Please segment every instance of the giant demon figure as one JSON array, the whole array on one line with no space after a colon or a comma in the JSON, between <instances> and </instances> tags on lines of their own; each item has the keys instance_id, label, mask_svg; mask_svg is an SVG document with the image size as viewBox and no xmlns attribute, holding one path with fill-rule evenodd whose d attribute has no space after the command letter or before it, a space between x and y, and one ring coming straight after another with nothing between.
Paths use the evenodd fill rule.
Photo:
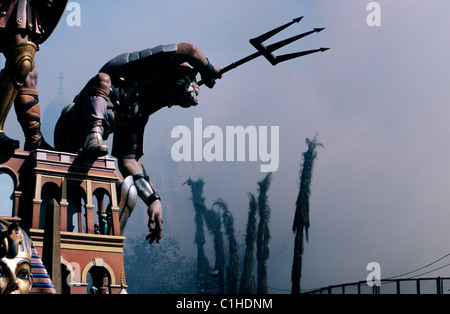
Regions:
<instances>
[{"instance_id":1,"label":"giant demon figure","mask_svg":"<svg viewBox=\"0 0 450 314\"><path fill-rule=\"evenodd\" d=\"M143 154L143 141L145 127L150 115L166 106L178 105L182 107L189 107L197 104L199 89L195 79L196 74L200 73L203 83L211 89L214 85L216 79L220 77L220 68L212 65L201 50L188 42L178 44L164 45L132 53L124 53L107 62L74 99L72 104L64 108L55 130L55 146L57 150L76 153L80 152L82 156L95 158L108 154L108 148L103 142L113 133L113 145L111 155L117 158L120 172L125 179L124 184L136 189L138 195L148 207L150 233L148 237L151 242L160 240L162 233L162 209L160 198L140 160ZM122 231L132 209L125 213L121 213L120 225Z\"/></svg>"}]
</instances>

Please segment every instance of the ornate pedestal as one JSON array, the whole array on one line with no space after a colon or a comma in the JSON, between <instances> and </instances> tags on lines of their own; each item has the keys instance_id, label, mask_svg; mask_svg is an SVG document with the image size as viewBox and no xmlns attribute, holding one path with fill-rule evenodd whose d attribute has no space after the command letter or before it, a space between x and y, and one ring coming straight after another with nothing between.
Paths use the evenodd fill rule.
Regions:
<instances>
[{"instance_id":1,"label":"ornate pedestal","mask_svg":"<svg viewBox=\"0 0 450 314\"><path fill-rule=\"evenodd\" d=\"M118 198L117 190L122 178L116 169L114 160L107 157L91 160L83 159L74 154L43 150L37 150L30 153L17 151L13 154L0 152L0 172L10 175L14 183L13 204L10 216L20 220L20 225L27 231L53 280L57 292L68 293L119 293L124 287L123 281L124 277L123 248L124 237L120 236Z\"/></svg>"}]
</instances>

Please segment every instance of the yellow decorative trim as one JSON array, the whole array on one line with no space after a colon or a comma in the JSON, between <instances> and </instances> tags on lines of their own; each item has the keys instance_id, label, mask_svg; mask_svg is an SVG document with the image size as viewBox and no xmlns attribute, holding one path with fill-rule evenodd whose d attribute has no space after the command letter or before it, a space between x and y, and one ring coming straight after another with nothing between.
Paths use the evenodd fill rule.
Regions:
<instances>
[{"instance_id":1,"label":"yellow decorative trim","mask_svg":"<svg viewBox=\"0 0 450 314\"><path fill-rule=\"evenodd\" d=\"M76 250L93 251L102 252L119 253L123 253L123 249L121 248L113 248L102 246L85 245L79 244L68 244L62 243L61 246L62 249L72 249Z\"/></svg>"},{"instance_id":2,"label":"yellow decorative trim","mask_svg":"<svg viewBox=\"0 0 450 314\"><path fill-rule=\"evenodd\" d=\"M34 169L37 173L56 176L55 175L55 174L59 174L64 175L71 174L70 180L78 180L76 179L82 180L87 176L88 176L93 180L97 181L101 181L103 182L104 180L116 182L120 179L114 175L113 177L114 172L109 170L108 168L108 172L102 169L98 170L101 171L107 172L112 174L108 176L96 174L90 174L80 173L69 171L64 171L53 169L49 170L49 169L35 167ZM77 175L80 178L76 178Z\"/></svg>"},{"instance_id":3,"label":"yellow decorative trim","mask_svg":"<svg viewBox=\"0 0 450 314\"><path fill-rule=\"evenodd\" d=\"M122 242L126 239L125 238L124 236L101 235L97 234L83 233L77 233L73 232L61 231L61 237L63 238L78 239L76 238L84 239L89 239L99 241L104 240L102 241L113 242ZM30 229L33 230L37 230L35 229Z\"/></svg>"},{"instance_id":4,"label":"yellow decorative trim","mask_svg":"<svg viewBox=\"0 0 450 314\"><path fill-rule=\"evenodd\" d=\"M41 190L42 176L39 174L37 174L36 177L35 197L35 199L33 200L41 201Z\"/></svg>"},{"instance_id":5,"label":"yellow decorative trim","mask_svg":"<svg viewBox=\"0 0 450 314\"><path fill-rule=\"evenodd\" d=\"M93 205L92 188L92 180L86 180L86 188L87 198L86 205L94 207Z\"/></svg>"},{"instance_id":6,"label":"yellow decorative trim","mask_svg":"<svg viewBox=\"0 0 450 314\"><path fill-rule=\"evenodd\" d=\"M123 253L123 248L115 247L99 246L91 245L75 244L65 243L61 243L61 249L71 249L75 250L94 251L100 252L119 253ZM43 247L43 241L39 241L33 240L33 243L35 247Z\"/></svg>"},{"instance_id":7,"label":"yellow decorative trim","mask_svg":"<svg viewBox=\"0 0 450 314\"><path fill-rule=\"evenodd\" d=\"M120 236L101 235L81 233L65 232L61 232L61 249L67 249L102 252L123 253L123 243L126 237ZM33 242L36 247L43 247L43 239L44 231L41 229L30 229L29 234Z\"/></svg>"},{"instance_id":8,"label":"yellow decorative trim","mask_svg":"<svg viewBox=\"0 0 450 314\"><path fill-rule=\"evenodd\" d=\"M117 201L118 198L117 197L116 183L111 182L111 203L112 207L116 207L118 206Z\"/></svg>"},{"instance_id":9,"label":"yellow decorative trim","mask_svg":"<svg viewBox=\"0 0 450 314\"><path fill-rule=\"evenodd\" d=\"M62 177L61 180L61 203L63 203L63 199L67 204L67 179L66 177Z\"/></svg>"}]
</instances>

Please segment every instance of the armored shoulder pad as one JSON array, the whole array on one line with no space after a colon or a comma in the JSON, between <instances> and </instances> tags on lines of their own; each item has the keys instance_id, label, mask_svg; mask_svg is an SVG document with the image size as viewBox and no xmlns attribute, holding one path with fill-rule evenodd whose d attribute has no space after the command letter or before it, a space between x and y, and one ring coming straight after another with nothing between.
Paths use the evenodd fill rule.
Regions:
<instances>
[{"instance_id":1,"label":"armored shoulder pad","mask_svg":"<svg viewBox=\"0 0 450 314\"><path fill-rule=\"evenodd\" d=\"M108 74L112 73L116 71L123 66L132 62L145 59L157 54L169 52L175 52L177 49L177 44L171 44L167 45L160 45L156 47L130 53L123 53L112 59L103 66L99 72L108 73Z\"/></svg>"}]
</instances>

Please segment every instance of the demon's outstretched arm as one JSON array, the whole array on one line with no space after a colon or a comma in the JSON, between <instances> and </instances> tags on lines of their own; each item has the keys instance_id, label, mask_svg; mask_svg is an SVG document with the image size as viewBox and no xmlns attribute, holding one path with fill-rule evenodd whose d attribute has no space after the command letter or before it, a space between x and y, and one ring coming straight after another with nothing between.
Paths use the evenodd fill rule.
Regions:
<instances>
[{"instance_id":1,"label":"demon's outstretched arm","mask_svg":"<svg viewBox=\"0 0 450 314\"><path fill-rule=\"evenodd\" d=\"M188 43L181 43L177 45L177 50L174 55L173 58L176 63L182 63L187 62L193 67L198 70L206 86L211 88L215 85L215 80L221 77L220 72L220 67L212 65L206 57L204 53L197 47L192 44Z\"/></svg>"},{"instance_id":2,"label":"demon's outstretched arm","mask_svg":"<svg viewBox=\"0 0 450 314\"><path fill-rule=\"evenodd\" d=\"M148 224L150 234L147 237L151 245L155 240L158 244L162 237L162 222L163 224L162 206L159 195L155 190L141 162L136 159L132 154L118 158L118 163L119 169L124 178L132 176L138 196L143 200L148 207L148 213L149 219ZM120 221L121 228L125 229L126 221ZM128 214L122 217L124 220L128 219Z\"/></svg>"}]
</instances>

